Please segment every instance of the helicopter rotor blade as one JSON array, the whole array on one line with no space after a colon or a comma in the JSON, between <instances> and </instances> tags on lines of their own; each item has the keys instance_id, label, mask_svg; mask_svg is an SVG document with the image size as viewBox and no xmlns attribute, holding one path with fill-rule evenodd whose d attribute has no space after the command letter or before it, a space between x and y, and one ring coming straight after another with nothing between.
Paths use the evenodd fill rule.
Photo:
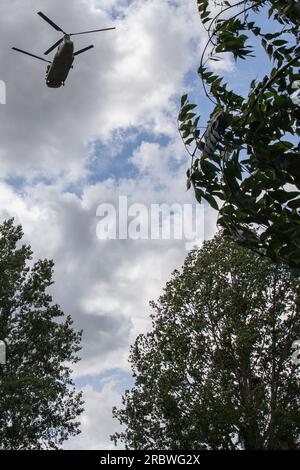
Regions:
<instances>
[{"instance_id":1,"label":"helicopter rotor blade","mask_svg":"<svg viewBox=\"0 0 300 470\"><path fill-rule=\"evenodd\" d=\"M58 46L63 42L63 38L62 38L59 40L47 50L44 54L47 55Z\"/></svg>"},{"instance_id":2,"label":"helicopter rotor blade","mask_svg":"<svg viewBox=\"0 0 300 470\"><path fill-rule=\"evenodd\" d=\"M70 36L72 36L84 34L99 32L104 31L113 30L117 28L115 27L109 27L111 28L107 28L94 30L87 31L75 33L71 33Z\"/></svg>"},{"instance_id":3,"label":"helicopter rotor blade","mask_svg":"<svg viewBox=\"0 0 300 470\"><path fill-rule=\"evenodd\" d=\"M76 56L94 47L94 45L90 45L90 46L84 48L74 53L73 55Z\"/></svg>"},{"instance_id":4,"label":"helicopter rotor blade","mask_svg":"<svg viewBox=\"0 0 300 470\"><path fill-rule=\"evenodd\" d=\"M44 14L42 12L38 12L38 15L51 25L55 30L62 32L65 34L65 33L62 28L61 28L57 25L50 19Z\"/></svg>"},{"instance_id":5,"label":"helicopter rotor blade","mask_svg":"<svg viewBox=\"0 0 300 470\"><path fill-rule=\"evenodd\" d=\"M43 61L51 64L52 62L45 59L41 57L35 55L23 50L13 47L11 48L16 51L27 55Z\"/></svg>"}]
</instances>

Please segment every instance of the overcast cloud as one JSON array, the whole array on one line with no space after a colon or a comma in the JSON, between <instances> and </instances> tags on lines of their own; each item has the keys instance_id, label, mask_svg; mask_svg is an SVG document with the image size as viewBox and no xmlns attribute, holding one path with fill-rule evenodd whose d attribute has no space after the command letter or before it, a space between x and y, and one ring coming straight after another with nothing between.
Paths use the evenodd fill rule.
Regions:
<instances>
[{"instance_id":1,"label":"overcast cloud","mask_svg":"<svg viewBox=\"0 0 300 470\"><path fill-rule=\"evenodd\" d=\"M0 7L1 28L0 79L5 81L7 88L7 105L0 105L0 221L12 216L23 225L26 239L32 246L36 257L51 257L55 262L54 300L75 319L75 327L84 329L82 359L75 371L76 380L83 388L87 407L82 419L82 435L67 444L67 448L110 448L109 434L118 428L111 418L111 407L120 402L121 393L129 379L128 351L137 334L150 328L148 300L157 298L174 269L180 267L187 253L184 240L99 240L96 235L98 204L111 203L117 208L119 195L127 195L130 203L142 203L149 207L151 203L195 203L193 193L185 191L185 175L188 159L177 133L176 124L180 95L188 89L195 89L194 78L189 75L196 70L204 36L194 0L169 1L165 0L50 0L2 0ZM69 32L116 26L116 31L83 36L76 40L75 50L94 43L93 50L79 56L64 88L53 90L45 86L45 64L12 51L10 47L15 46L41 55L60 35L35 14L40 10ZM205 207L205 236L210 237L215 229L215 215ZM228 57L222 66L228 70L233 69Z\"/></svg>"}]
</instances>

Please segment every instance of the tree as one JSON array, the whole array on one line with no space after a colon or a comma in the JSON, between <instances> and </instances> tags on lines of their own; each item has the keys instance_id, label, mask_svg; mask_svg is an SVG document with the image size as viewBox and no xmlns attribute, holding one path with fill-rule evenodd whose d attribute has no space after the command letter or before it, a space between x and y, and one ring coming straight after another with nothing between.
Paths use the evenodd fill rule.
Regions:
<instances>
[{"instance_id":1,"label":"tree","mask_svg":"<svg viewBox=\"0 0 300 470\"><path fill-rule=\"evenodd\" d=\"M291 359L293 342L300 337L299 305L296 301L299 280L285 266L273 264L256 254L218 235L212 241L206 242L200 250L193 250L188 254L181 272L175 271L158 302L152 304L154 311L152 315L153 328L149 333L139 335L131 349L130 359L135 385L123 395L123 408L113 410L113 414L125 428L111 437L116 442L121 441L130 449L297 449L300 442L300 415L299 370Z\"/></svg>"},{"instance_id":2,"label":"tree","mask_svg":"<svg viewBox=\"0 0 300 470\"><path fill-rule=\"evenodd\" d=\"M0 225L0 339L6 343L7 355L6 365L0 365L0 448L5 450L40 449L57 449L69 436L79 434L79 424L76 419L82 411L81 393L76 392L71 376L70 365L78 360L76 353L80 350L81 333L73 330L70 315L63 319L64 315L59 306L52 303L52 298L46 291L52 283L53 262L48 260L40 260L31 266L32 252L30 246L19 245L23 235L21 226L15 226L12 218Z\"/></svg>"},{"instance_id":3,"label":"tree","mask_svg":"<svg viewBox=\"0 0 300 470\"><path fill-rule=\"evenodd\" d=\"M204 199L219 212L218 223L225 233L235 237L238 242L263 254L275 261L284 262L291 267L300 269L300 149L299 142L300 128L299 124L300 52L299 40L300 10L299 2L292 0L280 1L268 0L219 1L219 13L213 17L209 0L197 0L201 20L208 33L208 41L203 51L198 72L206 95L213 103L213 109L204 131L201 135L200 117L195 110L197 105L189 102L187 94L182 97L178 122L181 135L187 150L191 157L191 163L187 173L187 185L194 188L196 199L200 202ZM248 96L242 96L229 89L221 76L208 69L209 61L218 61L224 52L231 53L236 61L250 58L254 53L257 39L273 64L268 75L256 81L255 77L261 66L253 67L253 80L249 81ZM269 31L264 31L259 21L267 13L269 17Z\"/></svg>"}]
</instances>

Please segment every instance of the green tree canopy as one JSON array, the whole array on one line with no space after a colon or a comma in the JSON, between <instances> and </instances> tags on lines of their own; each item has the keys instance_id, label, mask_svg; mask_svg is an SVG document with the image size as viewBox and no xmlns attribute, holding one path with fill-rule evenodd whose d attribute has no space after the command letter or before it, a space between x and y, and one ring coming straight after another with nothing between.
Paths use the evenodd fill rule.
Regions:
<instances>
[{"instance_id":1,"label":"green tree canopy","mask_svg":"<svg viewBox=\"0 0 300 470\"><path fill-rule=\"evenodd\" d=\"M70 315L63 319L64 315L59 306L52 303L52 298L46 291L52 283L53 261L41 260L32 265L32 253L30 247L19 243L23 235L21 226L15 226L13 220L9 220L0 225L0 339L6 343L6 365L0 365L0 448L5 450L40 449L57 449L68 437L79 433L79 423L75 420L82 411L81 393L76 392L71 376L70 365L78 360L77 353L80 349L81 333L73 330Z\"/></svg>"},{"instance_id":2,"label":"green tree canopy","mask_svg":"<svg viewBox=\"0 0 300 470\"><path fill-rule=\"evenodd\" d=\"M140 334L131 349L130 360L135 380L135 386L123 395L123 408L113 410L114 415L124 427L124 431L113 435L112 440L122 442L130 449L297 449L300 441L300 413L299 370L291 359L293 341L300 338L299 305L296 300L300 282L287 268L271 263L259 255L217 235L212 241L206 242L201 250L193 250L188 254L181 272L175 271L158 302L152 304L154 311L152 317L153 327L149 334Z\"/></svg>"},{"instance_id":3,"label":"green tree canopy","mask_svg":"<svg viewBox=\"0 0 300 470\"><path fill-rule=\"evenodd\" d=\"M193 186L196 198L200 203L204 198L215 209L219 211L218 223L226 233L232 235L242 244L260 252L274 260L284 262L290 266L300 269L300 171L299 136L300 98L296 96L300 88L300 51L299 40L300 10L299 1L289 0L284 1L251 0L210 2L206 0L197 0L201 20L208 33L208 41L203 51L198 72L207 98L212 102L213 109L208 123L204 125L205 131L201 132L201 118L195 110L196 104L190 103L186 94L182 98L179 120L179 129L186 148L191 157L191 163L187 173L188 187ZM255 54L258 41L266 54L266 62L270 60L270 72L258 80L256 76L260 69L260 63L253 67L253 77L249 79L248 92L243 96L228 88L222 77L209 69L210 61L219 61L223 53L231 53L237 62L244 59L251 61L250 57ZM218 3L221 10L212 15L212 5Z\"/></svg>"}]
</instances>

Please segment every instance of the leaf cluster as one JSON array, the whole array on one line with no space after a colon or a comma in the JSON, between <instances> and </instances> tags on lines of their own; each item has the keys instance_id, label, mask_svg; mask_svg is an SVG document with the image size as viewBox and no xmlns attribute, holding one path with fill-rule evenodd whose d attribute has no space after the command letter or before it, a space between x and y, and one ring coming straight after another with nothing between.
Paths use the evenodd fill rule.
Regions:
<instances>
[{"instance_id":1,"label":"leaf cluster","mask_svg":"<svg viewBox=\"0 0 300 470\"><path fill-rule=\"evenodd\" d=\"M204 134L200 133L200 116L196 111L197 105L190 103L187 95L183 95L178 120L178 127L185 146L191 157L191 164L187 174L188 179L187 188L193 186L196 198L200 203L204 198L215 209L219 211L218 223L227 233L232 235L241 243L277 261L283 261L293 268L300 268L300 147L299 143L300 127L299 123L300 109L291 98L294 82L300 78L299 13L299 3L291 0L284 2L248 1L236 3L223 1L221 12L212 19L209 2L198 0L199 11L203 23L210 21L208 29L209 40L203 52L198 72L207 96L215 104ZM242 96L229 89L222 76L209 69L208 60L219 60L223 52L231 52L236 59L244 60L253 55L253 48L249 39L251 35L259 39L262 47L273 64L271 72L260 80L252 79L247 96ZM254 19L263 9L267 9L272 24L278 25L277 31L264 32ZM221 116L219 129L215 135L210 124L216 114ZM227 19L220 14L234 7L239 11ZM212 50L206 58L208 47Z\"/></svg>"}]
</instances>

